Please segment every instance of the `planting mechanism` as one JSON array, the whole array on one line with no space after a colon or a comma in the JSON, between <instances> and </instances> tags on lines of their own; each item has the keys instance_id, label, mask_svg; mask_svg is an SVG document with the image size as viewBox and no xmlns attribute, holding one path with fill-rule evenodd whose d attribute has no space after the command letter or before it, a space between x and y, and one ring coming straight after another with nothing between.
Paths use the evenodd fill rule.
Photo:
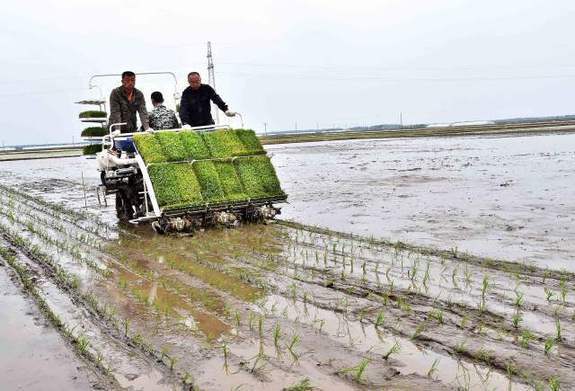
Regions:
<instances>
[{"instance_id":1,"label":"planting mechanism","mask_svg":"<svg viewBox=\"0 0 575 391\"><path fill-rule=\"evenodd\" d=\"M184 129L159 130L150 132L120 133L120 128L124 123L109 124L107 135L97 138L103 144L96 156L102 184L98 188L99 199L114 193L117 216L122 221L135 224L150 223L156 232L191 232L203 227L218 225L233 227L245 222L263 222L273 219L281 210L273 204L285 202L288 197L281 189L273 166L255 133L245 129L233 129L227 125L215 125Z\"/></svg>"}]
</instances>

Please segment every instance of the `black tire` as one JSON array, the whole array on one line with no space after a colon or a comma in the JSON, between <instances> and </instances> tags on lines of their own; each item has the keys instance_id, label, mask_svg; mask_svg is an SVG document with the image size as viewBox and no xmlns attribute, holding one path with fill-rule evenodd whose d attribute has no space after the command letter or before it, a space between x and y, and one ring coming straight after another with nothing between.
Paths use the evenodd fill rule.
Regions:
<instances>
[{"instance_id":1,"label":"black tire","mask_svg":"<svg viewBox=\"0 0 575 391\"><path fill-rule=\"evenodd\" d=\"M116 194L116 210L118 219L123 222L127 222L133 218L133 209L130 200L127 196L124 191L118 191Z\"/></svg>"}]
</instances>

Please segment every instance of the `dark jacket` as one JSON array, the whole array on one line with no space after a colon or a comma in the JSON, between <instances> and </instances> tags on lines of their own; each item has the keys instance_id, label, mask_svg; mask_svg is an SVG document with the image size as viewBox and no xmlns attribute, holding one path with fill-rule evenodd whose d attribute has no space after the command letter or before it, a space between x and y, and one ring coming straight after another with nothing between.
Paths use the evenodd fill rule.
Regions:
<instances>
[{"instance_id":1,"label":"dark jacket","mask_svg":"<svg viewBox=\"0 0 575 391\"><path fill-rule=\"evenodd\" d=\"M211 109L210 100L212 101L224 112L228 110L228 106L226 104L214 90L211 86L202 83L197 90L193 90L191 87L187 87L183 92L180 104L180 118L183 125L187 124L193 127L196 126L201 126L214 124L214 121L211 115Z\"/></svg>"},{"instance_id":2,"label":"dark jacket","mask_svg":"<svg viewBox=\"0 0 575 391\"><path fill-rule=\"evenodd\" d=\"M138 131L137 126L136 112L139 113L141 123L144 130L147 130L149 126L148 115L146 108L145 100L142 92L134 88L134 98L132 102L129 102L123 87L119 87L111 91L110 100L110 110L109 125L114 123L125 122L128 124L121 127L121 133L132 133Z\"/></svg>"}]
</instances>

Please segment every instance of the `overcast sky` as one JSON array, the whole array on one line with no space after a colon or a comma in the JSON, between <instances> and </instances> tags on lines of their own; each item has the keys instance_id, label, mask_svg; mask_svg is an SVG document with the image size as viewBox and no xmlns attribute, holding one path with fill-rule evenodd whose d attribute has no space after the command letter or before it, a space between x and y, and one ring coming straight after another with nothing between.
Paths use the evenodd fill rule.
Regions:
<instances>
[{"instance_id":1,"label":"overcast sky","mask_svg":"<svg viewBox=\"0 0 575 391\"><path fill-rule=\"evenodd\" d=\"M109 0L91 1L30 0L3 4L0 19L0 139L6 144L45 143L77 140L84 127L76 117L83 108L73 103L79 99L100 98L99 89L88 89L90 74L173 70L178 76L178 91L186 87L185 74L198 69L207 83L206 42L212 41L218 92L233 110L244 114L246 126L262 132L266 121L268 130L325 127L399 122L399 112L403 112L404 123L444 122L530 116L574 114L575 77L575 2L566 0L468 0L290 1L177 1ZM153 90L161 90L167 98L173 96L174 83L167 77L138 78L136 86L148 97ZM120 79L107 79L98 84L106 97ZM173 99L166 99L169 106L174 106Z\"/></svg>"}]
</instances>

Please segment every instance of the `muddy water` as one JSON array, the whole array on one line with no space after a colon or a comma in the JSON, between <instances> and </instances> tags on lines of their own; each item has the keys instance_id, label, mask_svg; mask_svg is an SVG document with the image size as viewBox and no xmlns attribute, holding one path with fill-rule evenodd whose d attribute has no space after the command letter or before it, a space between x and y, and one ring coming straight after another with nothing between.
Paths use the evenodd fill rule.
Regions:
<instances>
[{"instance_id":1,"label":"muddy water","mask_svg":"<svg viewBox=\"0 0 575 391\"><path fill-rule=\"evenodd\" d=\"M575 270L575 207L571 200L573 189L570 179L575 173L575 135L539 135L507 137L468 137L351 141L273 146L266 147L273 155L273 160L291 203L284 208L282 217L338 230L446 248L456 248L485 256L531 262L553 268Z\"/></svg>"},{"instance_id":2,"label":"muddy water","mask_svg":"<svg viewBox=\"0 0 575 391\"><path fill-rule=\"evenodd\" d=\"M23 297L21 292L9 277L6 264L0 263L0 389L8 390L91 390L93 384L97 384L97 376L88 369L83 362L76 357L72 349L48 323L44 320L42 315L28 299Z\"/></svg>"},{"instance_id":3,"label":"muddy water","mask_svg":"<svg viewBox=\"0 0 575 391\"><path fill-rule=\"evenodd\" d=\"M143 361L134 369L116 363L114 372L127 381L120 384L141 388L145 365L155 368L154 384L169 371L183 383L196 385L203 389L279 389L308 379L320 389L495 389L528 389L527 384L540 386L558 378L564 388L575 387L574 275L519 267L514 264L459 256L462 250L512 260L530 260L542 267L569 269L570 247L553 247L558 237L570 238L569 219L535 211L536 222L525 224L535 200L548 211L567 213L570 209L527 180L535 170L565 200L568 184L563 177L573 156L574 139L569 136L539 136L509 139L474 138L343 142L272 147L274 160L291 201L284 209L284 217L365 235L360 238L281 225L252 225L233 230L212 229L186 238L157 236L148 228L116 227L113 207L100 207L88 185L85 198L78 170L84 170L84 183L94 185L98 180L91 160L69 159L9 163L0 174L4 183L47 201L65 204L61 210L0 189L0 222L7 230L49 253L60 266L78 280L77 290L62 290L61 312L75 306L91 314L95 302L110 313L103 318L92 314L84 323L94 344L108 335L127 353L111 360L120 363L131 355ZM424 253L370 240L369 236L395 239L453 249L449 254ZM100 218L67 214L86 206ZM43 267L37 269L42 281L55 280ZM526 237L548 230L536 241ZM555 148L553 155L534 152ZM90 301L77 298L89 292ZM505 223L488 225L492 218ZM360 363L368 364L358 375ZM63 313L61 318L76 321ZM508 182L497 182L502 175Z\"/></svg>"}]
</instances>

